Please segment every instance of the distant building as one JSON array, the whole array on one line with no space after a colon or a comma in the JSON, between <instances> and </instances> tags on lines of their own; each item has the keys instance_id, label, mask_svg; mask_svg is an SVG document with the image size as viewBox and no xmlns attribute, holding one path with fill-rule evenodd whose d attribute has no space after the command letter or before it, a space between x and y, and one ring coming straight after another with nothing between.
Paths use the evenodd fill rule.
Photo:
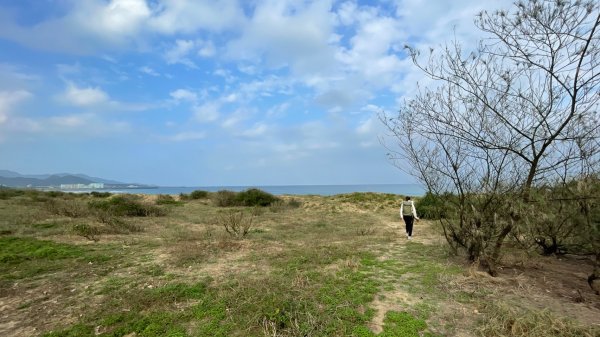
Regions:
<instances>
[{"instance_id":1,"label":"distant building","mask_svg":"<svg viewBox=\"0 0 600 337\"><path fill-rule=\"evenodd\" d=\"M62 184L60 185L60 189L100 189L104 188L104 183L91 183L89 184Z\"/></svg>"}]
</instances>

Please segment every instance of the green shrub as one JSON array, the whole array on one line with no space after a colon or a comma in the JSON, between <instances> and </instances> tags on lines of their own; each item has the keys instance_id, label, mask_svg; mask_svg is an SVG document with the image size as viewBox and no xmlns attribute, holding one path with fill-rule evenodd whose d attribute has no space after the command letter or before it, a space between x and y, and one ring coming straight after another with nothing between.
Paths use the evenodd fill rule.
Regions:
<instances>
[{"instance_id":1,"label":"green shrub","mask_svg":"<svg viewBox=\"0 0 600 337\"><path fill-rule=\"evenodd\" d=\"M182 205L183 203L174 199L171 195L167 195L161 194L159 195L158 196L156 202L157 205Z\"/></svg>"},{"instance_id":2,"label":"green shrub","mask_svg":"<svg viewBox=\"0 0 600 337\"><path fill-rule=\"evenodd\" d=\"M91 196L99 198L103 198L110 197L112 194L109 192L102 192L92 191L90 194Z\"/></svg>"},{"instance_id":3,"label":"green shrub","mask_svg":"<svg viewBox=\"0 0 600 337\"><path fill-rule=\"evenodd\" d=\"M0 186L0 200L4 200L18 196L24 195L26 191Z\"/></svg>"},{"instance_id":4,"label":"green shrub","mask_svg":"<svg viewBox=\"0 0 600 337\"><path fill-rule=\"evenodd\" d=\"M203 199L208 198L209 194L209 192L202 190L196 190L192 192L191 191L190 198L193 199Z\"/></svg>"},{"instance_id":5,"label":"green shrub","mask_svg":"<svg viewBox=\"0 0 600 337\"><path fill-rule=\"evenodd\" d=\"M423 197L418 199L415 204L416 209L419 216L424 219L439 219L445 217L447 212L445 209L445 199L451 198L451 195L436 195L428 191Z\"/></svg>"},{"instance_id":6,"label":"green shrub","mask_svg":"<svg viewBox=\"0 0 600 337\"><path fill-rule=\"evenodd\" d=\"M220 190L212 195L212 199L215 205L219 207L229 207L238 205L236 201L236 193L232 191L226 190Z\"/></svg>"},{"instance_id":7,"label":"green shrub","mask_svg":"<svg viewBox=\"0 0 600 337\"><path fill-rule=\"evenodd\" d=\"M61 191L50 191L46 192L46 195L52 198L63 197L67 194L66 193Z\"/></svg>"},{"instance_id":8,"label":"green shrub","mask_svg":"<svg viewBox=\"0 0 600 337\"><path fill-rule=\"evenodd\" d=\"M235 197L236 204L242 206L248 206L252 207L257 206L265 207L270 205L277 201L281 200L270 193L254 188L253 188L238 193Z\"/></svg>"},{"instance_id":9,"label":"green shrub","mask_svg":"<svg viewBox=\"0 0 600 337\"><path fill-rule=\"evenodd\" d=\"M116 196L106 200L92 201L88 203L89 208L94 210L97 212L106 212L109 214L117 216L135 216L139 217L154 216L161 216L165 215L165 211L162 209L152 205L145 204L137 200L137 198L130 196Z\"/></svg>"}]
</instances>

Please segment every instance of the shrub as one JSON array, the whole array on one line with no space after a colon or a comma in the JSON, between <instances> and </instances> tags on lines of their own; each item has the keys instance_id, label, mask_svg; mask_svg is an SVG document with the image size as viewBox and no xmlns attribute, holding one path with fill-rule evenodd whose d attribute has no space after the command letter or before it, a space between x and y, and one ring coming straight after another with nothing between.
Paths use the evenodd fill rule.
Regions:
<instances>
[{"instance_id":1,"label":"shrub","mask_svg":"<svg viewBox=\"0 0 600 337\"><path fill-rule=\"evenodd\" d=\"M47 194L46 195L52 198L63 197L67 194L66 193L61 191L50 191L45 193Z\"/></svg>"},{"instance_id":2,"label":"shrub","mask_svg":"<svg viewBox=\"0 0 600 337\"><path fill-rule=\"evenodd\" d=\"M215 205L219 207L227 207L236 206L236 193L232 191L226 190L221 190L213 194L213 198L212 199Z\"/></svg>"},{"instance_id":3,"label":"shrub","mask_svg":"<svg viewBox=\"0 0 600 337\"><path fill-rule=\"evenodd\" d=\"M153 216L161 216L165 215L165 211L162 209L152 205L143 204L135 198L131 196L117 196L106 200L92 201L88 203L88 207L98 212L106 212L109 214L117 216L136 216L140 217Z\"/></svg>"},{"instance_id":4,"label":"shrub","mask_svg":"<svg viewBox=\"0 0 600 337\"><path fill-rule=\"evenodd\" d=\"M85 217L89 215L89 210L84 204L79 201L73 200L51 199L46 200L44 205L47 210L51 213L57 215L65 216L75 218Z\"/></svg>"},{"instance_id":5,"label":"shrub","mask_svg":"<svg viewBox=\"0 0 600 337\"><path fill-rule=\"evenodd\" d=\"M208 198L209 194L209 192L202 190L196 190L190 193L190 198L193 199L203 199Z\"/></svg>"},{"instance_id":6,"label":"shrub","mask_svg":"<svg viewBox=\"0 0 600 337\"><path fill-rule=\"evenodd\" d=\"M265 207L270 205L277 201L281 200L280 199L267 192L257 189L253 188L239 193L236 195L235 200L238 205L254 207L252 206L258 206Z\"/></svg>"},{"instance_id":7,"label":"shrub","mask_svg":"<svg viewBox=\"0 0 600 337\"><path fill-rule=\"evenodd\" d=\"M87 224L75 224L72 228L73 232L88 239L95 242L99 241L98 237L100 233L100 231L97 227L91 226Z\"/></svg>"},{"instance_id":8,"label":"shrub","mask_svg":"<svg viewBox=\"0 0 600 337\"><path fill-rule=\"evenodd\" d=\"M171 195L167 195L161 194L159 195L158 196L156 202L157 205L182 205L183 203L174 199Z\"/></svg>"},{"instance_id":9,"label":"shrub","mask_svg":"<svg viewBox=\"0 0 600 337\"><path fill-rule=\"evenodd\" d=\"M424 219L438 219L446 216L444 209L444 199L451 196L443 196L435 195L431 192L427 192L424 197L417 200L415 206L420 217Z\"/></svg>"},{"instance_id":10,"label":"shrub","mask_svg":"<svg viewBox=\"0 0 600 337\"><path fill-rule=\"evenodd\" d=\"M294 199L290 199L287 204L289 208L298 208L302 206L302 202L298 200Z\"/></svg>"},{"instance_id":11,"label":"shrub","mask_svg":"<svg viewBox=\"0 0 600 337\"><path fill-rule=\"evenodd\" d=\"M0 200L4 200L18 196L24 195L26 191L0 186Z\"/></svg>"},{"instance_id":12,"label":"shrub","mask_svg":"<svg viewBox=\"0 0 600 337\"><path fill-rule=\"evenodd\" d=\"M219 225L223 226L227 233L231 235L231 236L240 237L240 238L246 236L252 226L253 220L255 216L254 212L249 215L243 211L233 211L229 212L225 212L218 215L217 222Z\"/></svg>"},{"instance_id":13,"label":"shrub","mask_svg":"<svg viewBox=\"0 0 600 337\"><path fill-rule=\"evenodd\" d=\"M92 196L98 198L103 198L110 197L112 194L109 192L101 192L93 191L89 194Z\"/></svg>"},{"instance_id":14,"label":"shrub","mask_svg":"<svg viewBox=\"0 0 600 337\"><path fill-rule=\"evenodd\" d=\"M271 212L277 213L278 212L301 207L302 203L299 201L295 199L290 199L290 200L286 202L282 201L284 200L278 199L269 206Z\"/></svg>"}]
</instances>

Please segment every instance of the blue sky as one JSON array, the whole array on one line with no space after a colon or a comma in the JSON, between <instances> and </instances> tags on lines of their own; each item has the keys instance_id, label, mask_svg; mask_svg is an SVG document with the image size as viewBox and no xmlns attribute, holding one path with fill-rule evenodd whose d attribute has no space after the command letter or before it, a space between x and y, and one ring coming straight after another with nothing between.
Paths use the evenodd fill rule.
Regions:
<instances>
[{"instance_id":1,"label":"blue sky","mask_svg":"<svg viewBox=\"0 0 600 337\"><path fill-rule=\"evenodd\" d=\"M380 1L230 0L0 0L0 168L27 174L71 172L124 181L173 186L412 183L414 179L389 164L379 138L386 134L376 116L380 111L395 112L403 98L411 96L417 83L425 81L402 49L407 44L424 49L439 46L455 36L470 48L481 38L473 23L474 15L483 9L491 10L511 4L506 0L384 0Z\"/></svg>"}]
</instances>

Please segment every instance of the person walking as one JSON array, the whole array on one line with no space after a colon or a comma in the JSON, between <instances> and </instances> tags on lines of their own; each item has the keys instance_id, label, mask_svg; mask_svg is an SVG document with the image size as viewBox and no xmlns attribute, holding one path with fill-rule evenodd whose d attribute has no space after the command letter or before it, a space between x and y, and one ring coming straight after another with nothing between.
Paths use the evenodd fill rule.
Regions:
<instances>
[{"instance_id":1,"label":"person walking","mask_svg":"<svg viewBox=\"0 0 600 337\"><path fill-rule=\"evenodd\" d=\"M407 237L410 241L412 238L413 224L415 219L420 220L417 216L416 207L415 209L414 203L408 195L402 202L400 208L400 214L405 224Z\"/></svg>"}]
</instances>

